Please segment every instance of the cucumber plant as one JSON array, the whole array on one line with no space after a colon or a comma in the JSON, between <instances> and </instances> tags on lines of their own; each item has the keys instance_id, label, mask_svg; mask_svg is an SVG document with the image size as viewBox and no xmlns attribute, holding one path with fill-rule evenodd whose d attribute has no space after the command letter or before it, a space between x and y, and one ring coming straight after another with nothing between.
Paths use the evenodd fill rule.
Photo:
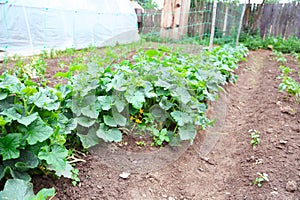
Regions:
<instances>
[{"instance_id":1,"label":"cucumber plant","mask_svg":"<svg viewBox=\"0 0 300 200\"><path fill-rule=\"evenodd\" d=\"M285 66L280 66L281 72L282 72L280 76L277 77L277 78L282 80L278 87L279 91L284 92L285 92L290 95L294 97L298 103L300 100L300 83L299 83L289 75L295 71ZM299 76L300 79L300 74L298 74Z\"/></svg>"}]
</instances>

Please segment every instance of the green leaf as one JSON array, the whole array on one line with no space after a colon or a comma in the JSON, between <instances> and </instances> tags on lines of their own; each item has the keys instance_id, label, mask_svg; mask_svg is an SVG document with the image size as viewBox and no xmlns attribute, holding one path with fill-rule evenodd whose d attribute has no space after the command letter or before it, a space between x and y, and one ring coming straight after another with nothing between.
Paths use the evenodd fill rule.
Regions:
<instances>
[{"instance_id":1,"label":"green leaf","mask_svg":"<svg viewBox=\"0 0 300 200\"><path fill-rule=\"evenodd\" d=\"M192 122L192 117L187 113L179 111L173 111L171 114L171 115L175 121L176 121L179 126L183 126L184 124Z\"/></svg>"},{"instance_id":2,"label":"green leaf","mask_svg":"<svg viewBox=\"0 0 300 200\"><path fill-rule=\"evenodd\" d=\"M29 169L33 169L37 167L39 163L39 162L36 155L31 152L23 150L22 149L20 157L16 159L6 160L8 161L3 161L3 165L0 165L0 179L1 179L5 176L3 175L9 174L15 179L21 179L25 181L30 181L31 179L30 175L25 171L28 171Z\"/></svg>"},{"instance_id":3,"label":"green leaf","mask_svg":"<svg viewBox=\"0 0 300 200\"><path fill-rule=\"evenodd\" d=\"M10 179L6 181L3 191L0 194L0 199L3 200L27 200L34 197L33 188L32 183L27 182L23 180L17 179Z\"/></svg>"},{"instance_id":4,"label":"green leaf","mask_svg":"<svg viewBox=\"0 0 300 200\"><path fill-rule=\"evenodd\" d=\"M20 156L20 152L17 148L20 146L22 137L22 134L18 133L10 133L4 137L0 138L0 154L2 155L2 159L5 160L7 160L17 158Z\"/></svg>"},{"instance_id":5,"label":"green leaf","mask_svg":"<svg viewBox=\"0 0 300 200\"><path fill-rule=\"evenodd\" d=\"M76 129L77 125L77 121L74 119L73 118L69 119L64 115L60 113L59 115L59 119L58 124L59 122L59 126L61 129L59 131L60 134L69 134L74 130Z\"/></svg>"},{"instance_id":6,"label":"green leaf","mask_svg":"<svg viewBox=\"0 0 300 200\"><path fill-rule=\"evenodd\" d=\"M106 134L106 137L109 142L121 142L122 140L122 134L119 129L115 128L111 128L113 129L109 129Z\"/></svg>"},{"instance_id":7,"label":"green leaf","mask_svg":"<svg viewBox=\"0 0 300 200\"><path fill-rule=\"evenodd\" d=\"M126 85L128 81L124 79L124 74L118 74L113 77L115 78L113 78L111 83L113 87L116 91L120 91L122 92L126 90L127 88L124 86Z\"/></svg>"},{"instance_id":8,"label":"green leaf","mask_svg":"<svg viewBox=\"0 0 300 200\"><path fill-rule=\"evenodd\" d=\"M153 117L157 122L161 122L165 121L168 117L168 113L162 108L158 105L156 104L152 106L149 111L150 111L150 112Z\"/></svg>"},{"instance_id":9,"label":"green leaf","mask_svg":"<svg viewBox=\"0 0 300 200\"><path fill-rule=\"evenodd\" d=\"M170 108L174 106L174 104L173 103L169 101L167 97L163 96L161 99L160 104L159 102L159 106L165 110L169 110Z\"/></svg>"},{"instance_id":10,"label":"green leaf","mask_svg":"<svg viewBox=\"0 0 300 200\"><path fill-rule=\"evenodd\" d=\"M144 54L149 57L160 56L161 54L162 53L158 51L153 49L152 49L145 51L145 53Z\"/></svg>"},{"instance_id":11,"label":"green leaf","mask_svg":"<svg viewBox=\"0 0 300 200\"><path fill-rule=\"evenodd\" d=\"M44 160L46 161L48 165L52 165L55 171L61 171L65 169L66 167L66 158L68 154L68 150L65 147L57 145L53 145L51 148L51 151L49 151L49 147L46 151L43 151L39 152L38 157L39 159Z\"/></svg>"},{"instance_id":12,"label":"green leaf","mask_svg":"<svg viewBox=\"0 0 300 200\"><path fill-rule=\"evenodd\" d=\"M55 175L57 175L59 177L63 176L63 177L67 178L72 179L72 170L74 169L71 164L67 163L66 162L66 166L65 169L61 170L57 170L55 171ZM51 167L48 168L51 170Z\"/></svg>"},{"instance_id":13,"label":"green leaf","mask_svg":"<svg viewBox=\"0 0 300 200\"><path fill-rule=\"evenodd\" d=\"M5 126L8 122L2 117L4 116L0 116L0 126Z\"/></svg>"},{"instance_id":14,"label":"green leaf","mask_svg":"<svg viewBox=\"0 0 300 200\"><path fill-rule=\"evenodd\" d=\"M179 135L177 134L172 133L174 132L168 131L167 136L168 136L170 141L169 140L169 145L172 146L180 146L181 141L182 141Z\"/></svg>"},{"instance_id":15,"label":"green leaf","mask_svg":"<svg viewBox=\"0 0 300 200\"><path fill-rule=\"evenodd\" d=\"M4 79L1 81L0 88L4 87L3 88L5 88L7 86L14 84L18 84L22 82L15 76L10 75L6 74L5 73Z\"/></svg>"},{"instance_id":16,"label":"green leaf","mask_svg":"<svg viewBox=\"0 0 300 200\"><path fill-rule=\"evenodd\" d=\"M125 126L127 121L127 118L125 117L121 114L116 111L113 111L113 118L118 125L121 126Z\"/></svg>"},{"instance_id":17,"label":"green leaf","mask_svg":"<svg viewBox=\"0 0 300 200\"><path fill-rule=\"evenodd\" d=\"M22 91L22 94L23 92L26 96L30 97L28 96L34 95L37 91L36 87L29 86L25 87Z\"/></svg>"},{"instance_id":18,"label":"green leaf","mask_svg":"<svg viewBox=\"0 0 300 200\"><path fill-rule=\"evenodd\" d=\"M172 85L164 80L163 81L160 77L158 80L158 81L155 82L155 86L157 87L161 87L165 89L166 90L167 89L171 89L172 87Z\"/></svg>"},{"instance_id":19,"label":"green leaf","mask_svg":"<svg viewBox=\"0 0 300 200\"><path fill-rule=\"evenodd\" d=\"M79 117L75 118L76 122L80 125L88 128L88 127L92 126L95 122L95 120L87 117Z\"/></svg>"},{"instance_id":20,"label":"green leaf","mask_svg":"<svg viewBox=\"0 0 300 200\"><path fill-rule=\"evenodd\" d=\"M187 90L183 88L179 87L178 88L177 87L173 93L173 95L179 97L180 101L184 104L187 104L190 100L191 102L191 96Z\"/></svg>"},{"instance_id":21,"label":"green leaf","mask_svg":"<svg viewBox=\"0 0 300 200\"><path fill-rule=\"evenodd\" d=\"M96 119L98 117L99 113L100 112L97 112L95 103L93 103L81 109L81 113L86 116L91 118Z\"/></svg>"},{"instance_id":22,"label":"green leaf","mask_svg":"<svg viewBox=\"0 0 300 200\"><path fill-rule=\"evenodd\" d=\"M31 200L45 200L55 195L55 189L53 188L48 188L50 189L44 188L43 189L39 191L35 197L28 199Z\"/></svg>"},{"instance_id":23,"label":"green leaf","mask_svg":"<svg viewBox=\"0 0 300 200\"><path fill-rule=\"evenodd\" d=\"M108 115L105 115L103 116L104 122L107 126L113 127L117 127L118 124L117 123L114 118Z\"/></svg>"},{"instance_id":24,"label":"green leaf","mask_svg":"<svg viewBox=\"0 0 300 200\"><path fill-rule=\"evenodd\" d=\"M186 124L183 126L179 127L179 131L180 139L183 140L193 140L195 138L197 131L195 125L191 124Z\"/></svg>"},{"instance_id":25,"label":"green leaf","mask_svg":"<svg viewBox=\"0 0 300 200\"><path fill-rule=\"evenodd\" d=\"M2 180L3 176L4 178L6 174L10 174L12 170L10 167L11 166L6 166L0 165L0 180Z\"/></svg>"},{"instance_id":26,"label":"green leaf","mask_svg":"<svg viewBox=\"0 0 300 200\"><path fill-rule=\"evenodd\" d=\"M134 108L138 109L142 108L143 104L145 101L145 97L143 92L139 91L135 91L133 94L130 92L125 94L125 97L129 103L131 103Z\"/></svg>"},{"instance_id":27,"label":"green leaf","mask_svg":"<svg viewBox=\"0 0 300 200\"><path fill-rule=\"evenodd\" d=\"M47 94L46 93L47 91L44 92L40 91L29 97L29 103L34 103L37 107L45 109L49 111L56 110L59 108L60 104L57 100L58 99L55 95L50 98L51 97Z\"/></svg>"},{"instance_id":28,"label":"green leaf","mask_svg":"<svg viewBox=\"0 0 300 200\"><path fill-rule=\"evenodd\" d=\"M98 100L100 103L102 110L110 110L111 108L112 103L113 99L111 96L100 96L99 95Z\"/></svg>"},{"instance_id":29,"label":"green leaf","mask_svg":"<svg viewBox=\"0 0 300 200\"><path fill-rule=\"evenodd\" d=\"M9 95L6 93L0 92L0 100L6 99L5 98Z\"/></svg>"},{"instance_id":30,"label":"green leaf","mask_svg":"<svg viewBox=\"0 0 300 200\"><path fill-rule=\"evenodd\" d=\"M25 181L28 182L31 180L31 176L26 172L23 172L15 170L11 170L10 172L12 177L15 179L20 179Z\"/></svg>"},{"instance_id":31,"label":"green leaf","mask_svg":"<svg viewBox=\"0 0 300 200\"><path fill-rule=\"evenodd\" d=\"M39 163L39 161L36 155L33 153L29 151L22 150L21 153L20 157L17 159L13 160L14 164L14 165L18 171L26 171L30 169L33 169L37 167Z\"/></svg>"},{"instance_id":32,"label":"green leaf","mask_svg":"<svg viewBox=\"0 0 300 200\"><path fill-rule=\"evenodd\" d=\"M48 189L44 188L35 196L33 190L33 185L27 181L22 180L18 179L9 179L5 184L3 191L0 192L0 199L3 200L45 200L49 197L54 196L55 192L55 189L53 188Z\"/></svg>"},{"instance_id":33,"label":"green leaf","mask_svg":"<svg viewBox=\"0 0 300 200\"><path fill-rule=\"evenodd\" d=\"M70 71L66 71L68 72L57 72L56 75L55 73L53 77L69 78L70 74L71 74Z\"/></svg>"},{"instance_id":34,"label":"green leaf","mask_svg":"<svg viewBox=\"0 0 300 200\"><path fill-rule=\"evenodd\" d=\"M3 80L1 82L1 78L0 81L0 88L4 89L8 89L11 93L14 93L19 94L25 86L20 81L17 77L9 75L6 74Z\"/></svg>"},{"instance_id":35,"label":"green leaf","mask_svg":"<svg viewBox=\"0 0 300 200\"><path fill-rule=\"evenodd\" d=\"M19 123L24 125L27 126L29 125L38 118L38 113L34 113L28 116L23 116L17 112L15 108L14 107L3 111L1 114L6 116L12 119L13 120L17 120Z\"/></svg>"},{"instance_id":36,"label":"green leaf","mask_svg":"<svg viewBox=\"0 0 300 200\"><path fill-rule=\"evenodd\" d=\"M25 133L26 137L27 135L26 141L27 139L28 144L33 145L37 143L38 142L42 142L48 139L53 133L53 129L45 124L43 120L39 117L36 120L27 127L20 127L21 132Z\"/></svg>"},{"instance_id":37,"label":"green leaf","mask_svg":"<svg viewBox=\"0 0 300 200\"><path fill-rule=\"evenodd\" d=\"M77 133L77 134L79 137L84 148L89 148L99 143L99 138L97 136L97 131L95 127L91 127L90 129L89 127L88 134L83 134Z\"/></svg>"},{"instance_id":38,"label":"green leaf","mask_svg":"<svg viewBox=\"0 0 300 200\"><path fill-rule=\"evenodd\" d=\"M117 99L116 99L114 103L115 107L116 107L118 112L122 112L124 109L126 105L126 104L123 100Z\"/></svg>"},{"instance_id":39,"label":"green leaf","mask_svg":"<svg viewBox=\"0 0 300 200\"><path fill-rule=\"evenodd\" d=\"M107 131L107 127L103 124L100 124L100 128L98 129L97 133L96 133L98 137L102 139L106 142L118 142L122 141L122 133L116 128L108 129Z\"/></svg>"},{"instance_id":40,"label":"green leaf","mask_svg":"<svg viewBox=\"0 0 300 200\"><path fill-rule=\"evenodd\" d=\"M145 86L144 91L146 97L149 98L157 97L156 93L154 91L152 84L150 82L146 81L145 83L144 81Z\"/></svg>"}]
</instances>

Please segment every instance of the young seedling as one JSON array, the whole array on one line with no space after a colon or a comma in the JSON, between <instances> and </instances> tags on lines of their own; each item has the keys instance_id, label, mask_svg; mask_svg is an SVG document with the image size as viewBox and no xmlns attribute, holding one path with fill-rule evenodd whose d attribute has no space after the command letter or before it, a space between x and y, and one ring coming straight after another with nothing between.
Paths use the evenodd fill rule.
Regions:
<instances>
[{"instance_id":1,"label":"young seedling","mask_svg":"<svg viewBox=\"0 0 300 200\"><path fill-rule=\"evenodd\" d=\"M146 143L143 141L136 141L137 146L142 147L146 146Z\"/></svg>"},{"instance_id":2,"label":"young seedling","mask_svg":"<svg viewBox=\"0 0 300 200\"><path fill-rule=\"evenodd\" d=\"M75 186L81 181L79 177L78 178L79 172L79 170L77 169L72 169L72 177L73 181L72 179L72 185Z\"/></svg>"},{"instance_id":3,"label":"young seedling","mask_svg":"<svg viewBox=\"0 0 300 200\"><path fill-rule=\"evenodd\" d=\"M299 102L300 100L300 83L299 83L291 77L289 75L293 73L294 71L294 70L284 66L280 66L280 67L282 74L276 78L283 80L282 81L279 85L278 90L279 88L279 91L288 93L289 95L294 96L297 102Z\"/></svg>"},{"instance_id":4,"label":"young seedling","mask_svg":"<svg viewBox=\"0 0 300 200\"><path fill-rule=\"evenodd\" d=\"M168 133L167 129L163 129L160 131L156 129L154 129L153 132L153 143L152 141L151 146L162 146L163 142L170 142L170 138L167 135L167 131Z\"/></svg>"},{"instance_id":5,"label":"young seedling","mask_svg":"<svg viewBox=\"0 0 300 200\"><path fill-rule=\"evenodd\" d=\"M274 56L275 54L276 60L279 64L280 63L286 63L287 61L288 60L284 57L283 53L275 50L274 49L272 53L273 53Z\"/></svg>"},{"instance_id":6,"label":"young seedling","mask_svg":"<svg viewBox=\"0 0 300 200\"><path fill-rule=\"evenodd\" d=\"M259 186L257 187L262 187L263 182L267 182L269 181L268 174L266 173L256 173L258 174L258 178L257 176L253 183L255 183L253 184Z\"/></svg>"},{"instance_id":7,"label":"young seedling","mask_svg":"<svg viewBox=\"0 0 300 200\"><path fill-rule=\"evenodd\" d=\"M251 138L251 144L254 148L255 147L259 144L260 144L261 141L260 136L260 132L254 129L250 129L249 131Z\"/></svg>"}]
</instances>

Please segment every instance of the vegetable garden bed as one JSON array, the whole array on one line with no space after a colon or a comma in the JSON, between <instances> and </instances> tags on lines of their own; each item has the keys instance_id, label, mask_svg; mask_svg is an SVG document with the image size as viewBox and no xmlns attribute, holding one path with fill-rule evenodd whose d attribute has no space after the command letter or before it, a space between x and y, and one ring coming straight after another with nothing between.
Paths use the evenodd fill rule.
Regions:
<instances>
[{"instance_id":1,"label":"vegetable garden bed","mask_svg":"<svg viewBox=\"0 0 300 200\"><path fill-rule=\"evenodd\" d=\"M157 49L139 50L133 55L131 60L115 61L104 67L100 64L103 60L96 62L87 62L82 58L80 65L74 65L64 72L59 72L54 76L68 79L68 84L59 84L52 88L46 85L45 78L45 63L39 59L34 59L28 64L17 62L12 70L2 73L0 80L1 100L0 114L1 128L1 151L2 161L0 177L3 182L8 178L14 179L7 182L1 195L5 196L9 193L11 187L29 187L30 176L33 172L44 173L53 173L58 177L62 176L76 180L78 173L71 163L75 161L73 149L81 146L86 149L96 145L101 141L108 142L122 142L122 136L132 134L149 135L152 139L151 146L179 146L183 140L187 140L193 143L197 133L197 125L203 129L213 124L213 120L208 118L205 114L208 107L206 102L215 100L221 87L228 82L234 83L237 77L233 74L237 64L246 55L247 51L242 45L236 48L226 46L215 48L212 52L204 51L197 55L187 55L174 52L167 48L161 47ZM53 195L53 190L45 190L50 193L43 193L42 196ZM31 80L36 78L35 82Z\"/></svg>"}]
</instances>

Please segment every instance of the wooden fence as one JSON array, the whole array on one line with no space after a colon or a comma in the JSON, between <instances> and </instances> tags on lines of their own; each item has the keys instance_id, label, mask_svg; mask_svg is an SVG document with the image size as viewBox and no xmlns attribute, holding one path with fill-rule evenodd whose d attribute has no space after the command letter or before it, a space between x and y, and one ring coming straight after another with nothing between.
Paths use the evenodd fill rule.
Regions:
<instances>
[{"instance_id":1,"label":"wooden fence","mask_svg":"<svg viewBox=\"0 0 300 200\"><path fill-rule=\"evenodd\" d=\"M243 22L244 29L247 31L252 31L259 30L262 37L269 35L276 36L281 36L285 38L292 36L296 36L300 39L300 3L290 3L286 4L263 4L265 5L257 4L247 4L245 15Z\"/></svg>"},{"instance_id":2,"label":"wooden fence","mask_svg":"<svg viewBox=\"0 0 300 200\"><path fill-rule=\"evenodd\" d=\"M243 22L243 27L244 31L249 32L259 30L262 37L267 35L287 37L294 36L300 37L300 3L288 3L286 4L247 4ZM231 35L237 33L240 18L244 4L236 5L230 5L222 3L218 3L217 10L215 36L219 37ZM212 14L212 3L207 3L200 8L194 8L190 10L188 28L188 36L198 36L201 38L210 35ZM142 26L140 30L143 34L156 32L160 31L161 18L162 10L146 10L142 18Z\"/></svg>"}]
</instances>

